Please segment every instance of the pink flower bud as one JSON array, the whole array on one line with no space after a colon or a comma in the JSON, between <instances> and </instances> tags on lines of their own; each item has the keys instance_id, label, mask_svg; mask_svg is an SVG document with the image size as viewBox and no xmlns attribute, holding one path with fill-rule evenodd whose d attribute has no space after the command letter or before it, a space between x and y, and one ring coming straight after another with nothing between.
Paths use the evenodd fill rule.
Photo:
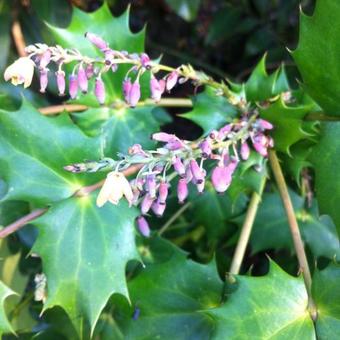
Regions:
<instances>
[{"instance_id":1,"label":"pink flower bud","mask_svg":"<svg viewBox=\"0 0 340 340\"><path fill-rule=\"evenodd\" d=\"M151 198L148 194L146 194L143 199L141 205L141 211L143 215L147 213L150 209L153 203L154 199L155 198Z\"/></svg>"},{"instance_id":2,"label":"pink flower bud","mask_svg":"<svg viewBox=\"0 0 340 340\"><path fill-rule=\"evenodd\" d=\"M156 179L154 174L149 174L151 175L147 175L146 180L146 190L147 190L150 197L154 199L156 196Z\"/></svg>"},{"instance_id":3,"label":"pink flower bud","mask_svg":"<svg viewBox=\"0 0 340 340\"><path fill-rule=\"evenodd\" d=\"M192 159L191 161L190 159L190 168L194 179L197 185L203 182L205 177L204 173L200 168L196 160Z\"/></svg>"},{"instance_id":4,"label":"pink flower bud","mask_svg":"<svg viewBox=\"0 0 340 340\"><path fill-rule=\"evenodd\" d=\"M184 147L184 143L180 140L177 138L175 139L174 139L168 142L164 147L170 150L176 150L180 149Z\"/></svg>"},{"instance_id":5,"label":"pink flower bud","mask_svg":"<svg viewBox=\"0 0 340 340\"><path fill-rule=\"evenodd\" d=\"M45 69L49 63L50 61L51 56L51 52L49 49L47 50L42 54L40 59L40 63L39 65L41 69Z\"/></svg>"},{"instance_id":6,"label":"pink flower bud","mask_svg":"<svg viewBox=\"0 0 340 340\"><path fill-rule=\"evenodd\" d=\"M202 158L208 158L210 156L211 152L211 147L210 143L206 138L205 140L201 142L199 146L202 152Z\"/></svg>"},{"instance_id":7,"label":"pink flower bud","mask_svg":"<svg viewBox=\"0 0 340 340\"><path fill-rule=\"evenodd\" d=\"M123 85L123 94L126 102L129 103L129 96L132 85L130 78L126 78L125 80L124 78Z\"/></svg>"},{"instance_id":8,"label":"pink flower bud","mask_svg":"<svg viewBox=\"0 0 340 340\"><path fill-rule=\"evenodd\" d=\"M225 192L228 188L231 182L232 178L230 170L228 167L222 166L217 166L213 169L211 179L214 187L217 192L221 193Z\"/></svg>"},{"instance_id":9,"label":"pink flower bud","mask_svg":"<svg viewBox=\"0 0 340 340\"><path fill-rule=\"evenodd\" d=\"M152 205L152 210L157 217L159 217L163 216L166 206L166 204L164 203L160 203L159 199L158 201L157 199Z\"/></svg>"},{"instance_id":10,"label":"pink flower bud","mask_svg":"<svg viewBox=\"0 0 340 340\"><path fill-rule=\"evenodd\" d=\"M95 87L94 92L97 99L100 105L103 105L105 101L105 88L104 83L100 77L97 77L95 83Z\"/></svg>"},{"instance_id":11,"label":"pink flower bud","mask_svg":"<svg viewBox=\"0 0 340 340\"><path fill-rule=\"evenodd\" d=\"M177 138L175 135L166 133L164 132L159 132L157 133L153 133L151 137L153 140L161 142L169 142L174 139Z\"/></svg>"},{"instance_id":12,"label":"pink flower bud","mask_svg":"<svg viewBox=\"0 0 340 340\"><path fill-rule=\"evenodd\" d=\"M257 121L256 121L260 128L264 130L269 130L273 129L273 125L269 122L263 119L257 119Z\"/></svg>"},{"instance_id":13,"label":"pink flower bud","mask_svg":"<svg viewBox=\"0 0 340 340\"><path fill-rule=\"evenodd\" d=\"M136 80L132 85L130 90L129 93L128 100L129 98L128 103L131 107L135 107L137 104L140 98L141 94L140 89L140 84Z\"/></svg>"},{"instance_id":14,"label":"pink flower bud","mask_svg":"<svg viewBox=\"0 0 340 340\"><path fill-rule=\"evenodd\" d=\"M80 65L78 71L78 82L80 89L84 94L87 93L88 87L88 80L85 69L84 69L82 65Z\"/></svg>"},{"instance_id":15,"label":"pink flower bud","mask_svg":"<svg viewBox=\"0 0 340 340\"><path fill-rule=\"evenodd\" d=\"M186 173L186 170L184 165L181 159L177 156L175 156L172 162L174 169L178 174L179 176L184 177Z\"/></svg>"},{"instance_id":16,"label":"pink flower bud","mask_svg":"<svg viewBox=\"0 0 340 340\"><path fill-rule=\"evenodd\" d=\"M60 96L64 96L65 94L65 86L66 88L65 81L65 72L61 70L60 70L55 73L56 74L57 82L58 91Z\"/></svg>"},{"instance_id":17,"label":"pink flower bud","mask_svg":"<svg viewBox=\"0 0 340 340\"><path fill-rule=\"evenodd\" d=\"M267 137L261 133L257 133L253 138L253 146L256 151L261 155L266 158L268 154L267 149Z\"/></svg>"},{"instance_id":18,"label":"pink flower bud","mask_svg":"<svg viewBox=\"0 0 340 340\"><path fill-rule=\"evenodd\" d=\"M150 235L150 229L149 225L147 221L143 216L139 216L137 219L137 223L138 229L141 234L146 237L149 237Z\"/></svg>"},{"instance_id":19,"label":"pink flower bud","mask_svg":"<svg viewBox=\"0 0 340 340\"><path fill-rule=\"evenodd\" d=\"M161 181L159 187L159 192L158 199L160 204L165 204L166 200L168 196L168 192L169 184L167 182L163 181Z\"/></svg>"},{"instance_id":20,"label":"pink flower bud","mask_svg":"<svg viewBox=\"0 0 340 340\"><path fill-rule=\"evenodd\" d=\"M94 69L93 64L88 64L86 67L85 71L86 75L86 76L89 80L94 74Z\"/></svg>"},{"instance_id":21,"label":"pink flower bud","mask_svg":"<svg viewBox=\"0 0 340 340\"><path fill-rule=\"evenodd\" d=\"M167 91L170 91L176 84L178 80L178 73L175 69L175 71L171 72L168 76L166 80L166 87Z\"/></svg>"},{"instance_id":22,"label":"pink flower bud","mask_svg":"<svg viewBox=\"0 0 340 340\"><path fill-rule=\"evenodd\" d=\"M100 37L95 34L88 32L86 32L85 35L86 38L93 44L98 48L102 50L106 49L108 48L108 44Z\"/></svg>"},{"instance_id":23,"label":"pink flower bud","mask_svg":"<svg viewBox=\"0 0 340 340\"><path fill-rule=\"evenodd\" d=\"M190 183L192 181L193 177L190 167L191 166L187 166L186 170L185 171L185 178L187 183Z\"/></svg>"},{"instance_id":24,"label":"pink flower bud","mask_svg":"<svg viewBox=\"0 0 340 340\"><path fill-rule=\"evenodd\" d=\"M157 102L160 100L162 95L164 91L165 83L163 79L162 78L159 82L155 77L152 76L150 81L151 97L153 99Z\"/></svg>"},{"instance_id":25,"label":"pink flower bud","mask_svg":"<svg viewBox=\"0 0 340 340\"><path fill-rule=\"evenodd\" d=\"M151 62L150 58L146 53L142 53L140 57L140 61L143 67L146 67L144 68L149 69L151 67L151 63L149 62Z\"/></svg>"},{"instance_id":26,"label":"pink flower bud","mask_svg":"<svg viewBox=\"0 0 340 340\"><path fill-rule=\"evenodd\" d=\"M75 75L71 74L69 77L69 93L71 98L74 99L76 98L78 90L78 84L77 77Z\"/></svg>"},{"instance_id":27,"label":"pink flower bud","mask_svg":"<svg viewBox=\"0 0 340 340\"><path fill-rule=\"evenodd\" d=\"M205 184L205 180L203 180L203 182L196 184L197 190L199 194L202 194L204 192Z\"/></svg>"},{"instance_id":28,"label":"pink flower bud","mask_svg":"<svg viewBox=\"0 0 340 340\"><path fill-rule=\"evenodd\" d=\"M240 151L241 158L244 160L247 160L249 157L250 153L250 149L246 141L242 143Z\"/></svg>"},{"instance_id":29,"label":"pink flower bud","mask_svg":"<svg viewBox=\"0 0 340 340\"><path fill-rule=\"evenodd\" d=\"M182 178L180 179L179 179L177 187L177 193L178 199L180 204L184 203L184 202L188 195L188 188L187 184L186 179Z\"/></svg>"},{"instance_id":30,"label":"pink flower bud","mask_svg":"<svg viewBox=\"0 0 340 340\"><path fill-rule=\"evenodd\" d=\"M231 132L233 125L231 124L227 124L218 131L218 135L217 138L221 140L224 140L228 134L229 133Z\"/></svg>"},{"instance_id":31,"label":"pink flower bud","mask_svg":"<svg viewBox=\"0 0 340 340\"><path fill-rule=\"evenodd\" d=\"M40 91L41 93L45 93L48 83L48 69L45 68L40 70Z\"/></svg>"}]
</instances>

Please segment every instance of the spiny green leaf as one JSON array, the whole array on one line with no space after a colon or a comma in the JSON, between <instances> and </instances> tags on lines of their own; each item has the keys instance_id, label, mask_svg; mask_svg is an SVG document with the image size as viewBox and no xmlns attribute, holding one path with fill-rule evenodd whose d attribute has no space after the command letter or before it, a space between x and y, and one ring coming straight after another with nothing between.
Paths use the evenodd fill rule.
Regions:
<instances>
[{"instance_id":1,"label":"spiny green leaf","mask_svg":"<svg viewBox=\"0 0 340 340\"><path fill-rule=\"evenodd\" d=\"M90 136L97 136L101 141L105 155L115 157L117 152L126 152L130 146L137 143L142 145L145 148L152 148L154 145L150 138L151 134L159 129L159 125L152 114L153 107L143 107L134 109L128 108L115 109L107 108L97 109L93 108L79 114L74 114L73 116L77 124L84 132Z\"/></svg>"},{"instance_id":2,"label":"spiny green leaf","mask_svg":"<svg viewBox=\"0 0 340 340\"><path fill-rule=\"evenodd\" d=\"M264 193L254 224L250 242L251 244L252 253L270 249L288 249L293 252L293 245L289 229L287 217L279 194L275 193ZM314 201L311 209L305 209L305 200L294 192L290 190L290 195L303 239L309 247L316 258L322 256L333 258L335 255L340 256L340 247L339 238L336 229L329 216L324 215L320 217L318 213L317 205ZM244 218L236 220L241 224Z\"/></svg>"},{"instance_id":3,"label":"spiny green leaf","mask_svg":"<svg viewBox=\"0 0 340 340\"><path fill-rule=\"evenodd\" d=\"M339 44L340 34L340 25L339 21L340 13L340 2L337 0L317 0L313 17L309 17L301 13L300 20L300 35L298 47L292 54L302 75L304 81L304 85L311 97L329 114L336 115L340 115L340 48Z\"/></svg>"},{"instance_id":4,"label":"spiny green leaf","mask_svg":"<svg viewBox=\"0 0 340 340\"><path fill-rule=\"evenodd\" d=\"M331 216L337 228L339 235L340 233L340 211L339 207L340 197L340 186L337 184L340 183L340 146L339 142L340 126L340 122L321 123L320 139L319 143L313 148L309 158L314 167L315 175L315 185L316 193L321 213L326 214Z\"/></svg>"},{"instance_id":5,"label":"spiny green leaf","mask_svg":"<svg viewBox=\"0 0 340 340\"><path fill-rule=\"evenodd\" d=\"M340 307L339 303L340 299L340 289L339 285L340 277L340 266L335 264L330 264L327 268L321 271L316 271L313 277L312 286L312 294L317 307L317 311L318 315L316 323L316 330L318 339L323 340L336 339L338 334L340 334Z\"/></svg>"},{"instance_id":6,"label":"spiny green leaf","mask_svg":"<svg viewBox=\"0 0 340 340\"><path fill-rule=\"evenodd\" d=\"M194 97L193 98L193 110L184 114L179 115L194 122L202 128L205 134L209 133L212 130L217 129L221 127L231 121L235 116L237 112L235 108L231 105L228 102L224 97L217 96L214 89L207 87L204 92L201 93Z\"/></svg>"},{"instance_id":7,"label":"spiny green leaf","mask_svg":"<svg viewBox=\"0 0 340 340\"><path fill-rule=\"evenodd\" d=\"M53 204L49 211L35 222L39 230L39 235L33 251L38 253L42 258L44 272L47 276L48 288L48 297L44 309L58 305L65 309L80 335L89 329L93 330L100 314L110 296L114 293L119 293L128 296L125 277L125 264L130 260L139 258L135 244L134 220L137 214L136 210L128 207L127 203L122 201L117 207L109 204L100 209L95 206L95 193L89 196L80 198L72 198Z\"/></svg>"},{"instance_id":8,"label":"spiny green leaf","mask_svg":"<svg viewBox=\"0 0 340 340\"><path fill-rule=\"evenodd\" d=\"M304 286L302 278L295 278L290 276L272 262L270 268L268 275L261 277L257 277L237 276L237 288L235 292L229 295L228 300L221 306L208 312L215 319L215 330L212 339L229 339L246 340L251 336L252 339L278 339L282 340L287 339L316 339L313 324L307 309L308 299L306 290Z\"/></svg>"},{"instance_id":9,"label":"spiny green leaf","mask_svg":"<svg viewBox=\"0 0 340 340\"><path fill-rule=\"evenodd\" d=\"M283 66L279 68L273 73L269 75L268 74L265 67L266 61L266 53L260 61L254 70L245 84L245 89L246 97L248 101L261 101L269 99L281 93L289 90L289 86L285 71Z\"/></svg>"},{"instance_id":10,"label":"spiny green leaf","mask_svg":"<svg viewBox=\"0 0 340 340\"><path fill-rule=\"evenodd\" d=\"M119 17L113 17L107 4L105 2L99 9L91 13L83 12L74 6L72 18L70 25L66 28L59 28L49 25L50 30L57 43L65 48L75 48L85 55L94 57L98 56L103 57L103 54L91 43L83 36L87 32L95 33L109 43L110 48L117 50L123 50L133 53L144 52L145 31L143 30L136 34L131 33L129 26L129 9ZM104 74L102 78L105 84L106 94L106 102L111 103L116 99L122 100L122 82L126 73L131 66L120 65L118 70L114 73L110 71ZM93 93L93 81L90 81L90 85L89 93L84 96L82 95L80 99L82 103L92 106L98 107L99 105ZM145 92L145 87L142 86L142 92ZM73 66L67 68L71 72Z\"/></svg>"},{"instance_id":11,"label":"spiny green leaf","mask_svg":"<svg viewBox=\"0 0 340 340\"><path fill-rule=\"evenodd\" d=\"M99 179L98 175L93 176L72 174L64 170L62 166L87 159L98 159L100 155L99 140L87 137L75 126L67 115L61 115L56 118L44 117L26 101L24 100L20 110L14 112L0 111L0 174L7 183L8 191L3 200L21 200L33 202L42 205L68 197L83 185L93 183Z\"/></svg>"},{"instance_id":12,"label":"spiny green leaf","mask_svg":"<svg viewBox=\"0 0 340 340\"><path fill-rule=\"evenodd\" d=\"M15 294L12 290L7 287L1 280L0 282L0 336L2 339L2 335L6 333L13 333L13 331L12 327L7 318L4 306L5 301L8 296Z\"/></svg>"}]
</instances>

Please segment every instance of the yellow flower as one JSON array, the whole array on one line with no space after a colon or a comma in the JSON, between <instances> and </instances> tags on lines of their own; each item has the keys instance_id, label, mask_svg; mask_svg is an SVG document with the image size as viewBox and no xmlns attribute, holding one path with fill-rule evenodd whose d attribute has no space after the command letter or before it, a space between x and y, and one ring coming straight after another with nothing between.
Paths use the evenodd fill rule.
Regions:
<instances>
[{"instance_id":1,"label":"yellow flower","mask_svg":"<svg viewBox=\"0 0 340 340\"><path fill-rule=\"evenodd\" d=\"M16 86L16 85L24 83L24 87L27 88L31 84L33 76L35 63L28 57L21 57L12 64L6 69L4 74L4 78L6 81L11 80L12 84Z\"/></svg>"},{"instance_id":2,"label":"yellow flower","mask_svg":"<svg viewBox=\"0 0 340 340\"><path fill-rule=\"evenodd\" d=\"M117 171L113 171L108 174L104 183L98 195L96 203L98 207L102 207L107 201L111 202L113 204L117 205L122 197L125 196L128 201L131 207L133 196L132 190L128 181L125 177L123 173Z\"/></svg>"}]
</instances>

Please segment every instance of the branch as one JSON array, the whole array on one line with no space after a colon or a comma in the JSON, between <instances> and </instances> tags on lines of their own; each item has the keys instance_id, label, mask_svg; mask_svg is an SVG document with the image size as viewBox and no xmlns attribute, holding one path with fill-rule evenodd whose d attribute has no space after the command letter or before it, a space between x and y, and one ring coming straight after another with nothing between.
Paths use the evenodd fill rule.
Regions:
<instances>
[{"instance_id":1,"label":"branch","mask_svg":"<svg viewBox=\"0 0 340 340\"><path fill-rule=\"evenodd\" d=\"M26 44L25 41L21 28L19 21L15 20L12 26L12 34L15 46L20 57L24 57L27 55L25 51Z\"/></svg>"},{"instance_id":2,"label":"branch","mask_svg":"<svg viewBox=\"0 0 340 340\"><path fill-rule=\"evenodd\" d=\"M316 318L316 310L314 302L312 298L311 291L312 280L310 271L303 243L293 207L279 161L276 153L273 149L269 151L269 159L270 163L279 191L287 216L291 234L293 241L299 264L300 269L302 273L309 299L309 306L312 317L314 321Z\"/></svg>"},{"instance_id":3,"label":"branch","mask_svg":"<svg viewBox=\"0 0 340 340\"><path fill-rule=\"evenodd\" d=\"M249 239L255 218L257 213L258 207L261 201L262 194L265 186L266 180L265 175L262 179L261 185L258 193L255 191L253 192L242 227L239 239L233 256L231 265L230 269L230 273L235 275L239 274L240 269L243 261L246 249Z\"/></svg>"},{"instance_id":4,"label":"branch","mask_svg":"<svg viewBox=\"0 0 340 340\"><path fill-rule=\"evenodd\" d=\"M0 230L0 239L4 238L20 229L30 222L34 220L42 215L48 211L48 208L39 208L41 209L36 209ZM104 180L92 185L84 187L76 191L72 196L77 197L82 197L88 195L92 192L99 188L103 185ZM137 172L141 167L140 165L134 165L124 171L123 172L125 176L129 176Z\"/></svg>"}]
</instances>

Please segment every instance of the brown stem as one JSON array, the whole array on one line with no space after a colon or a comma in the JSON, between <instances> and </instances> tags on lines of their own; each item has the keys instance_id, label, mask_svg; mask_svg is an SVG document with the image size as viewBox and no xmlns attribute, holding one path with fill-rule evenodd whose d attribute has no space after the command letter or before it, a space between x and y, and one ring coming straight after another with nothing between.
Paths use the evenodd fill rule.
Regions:
<instances>
[{"instance_id":1,"label":"brown stem","mask_svg":"<svg viewBox=\"0 0 340 340\"><path fill-rule=\"evenodd\" d=\"M262 194L265 186L266 180L265 175L262 180L260 188L258 194L255 190L253 193L247 210L245 218L238 241L232 260L230 269L230 273L235 275L239 274L240 269L243 261L246 249L249 239L254 222L257 213L258 207L261 201Z\"/></svg>"},{"instance_id":2,"label":"brown stem","mask_svg":"<svg viewBox=\"0 0 340 340\"><path fill-rule=\"evenodd\" d=\"M39 109L39 112L45 115L51 115L60 113L65 111L68 112L75 112L84 111L88 108L86 105L72 104L64 104L62 105L57 105L45 107Z\"/></svg>"},{"instance_id":3,"label":"brown stem","mask_svg":"<svg viewBox=\"0 0 340 340\"><path fill-rule=\"evenodd\" d=\"M24 216L12 223L0 230L0 239L4 238L9 235L13 233L27 224L33 220L44 214L44 213L48 211L48 208L41 208L35 210ZM104 180L92 185L83 187L75 192L72 196L77 197L82 197L89 194L99 188L103 185ZM141 167L141 165L134 165L123 171L124 176L129 176L137 172Z\"/></svg>"},{"instance_id":4,"label":"brown stem","mask_svg":"<svg viewBox=\"0 0 340 340\"><path fill-rule=\"evenodd\" d=\"M314 302L312 298L311 291L312 280L310 271L304 247L299 228L292 203L289 194L288 190L283 174L276 152L273 149L269 151L269 159L272 171L274 175L281 198L287 215L289 226L298 260L300 269L302 273L304 281L309 298L309 306L312 318L315 319L316 317L316 310Z\"/></svg>"},{"instance_id":5,"label":"brown stem","mask_svg":"<svg viewBox=\"0 0 340 340\"><path fill-rule=\"evenodd\" d=\"M25 49L26 45L25 41L21 28L19 21L15 20L12 26L12 34L15 46L20 57L22 57L26 56L26 52Z\"/></svg>"}]
</instances>

